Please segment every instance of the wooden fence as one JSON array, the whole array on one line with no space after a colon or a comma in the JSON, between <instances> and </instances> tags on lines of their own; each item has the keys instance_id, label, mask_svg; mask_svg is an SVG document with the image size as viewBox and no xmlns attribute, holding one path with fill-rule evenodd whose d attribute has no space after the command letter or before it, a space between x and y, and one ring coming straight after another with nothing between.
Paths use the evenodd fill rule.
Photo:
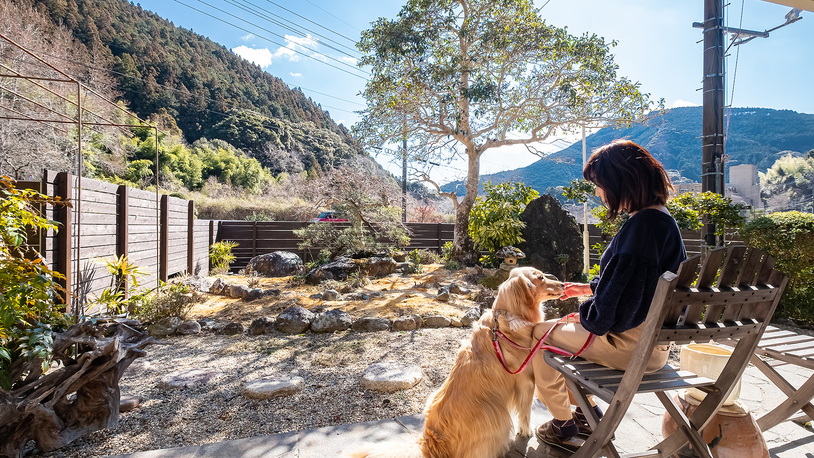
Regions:
<instances>
[{"instance_id":1,"label":"wooden fence","mask_svg":"<svg viewBox=\"0 0 814 458\"><path fill-rule=\"evenodd\" d=\"M75 298L80 290L86 291L91 298L111 285L112 278L103 261L124 255L145 274L139 278L141 285L150 288L157 285L159 279L165 281L171 276L183 272L208 274L208 249L211 231L209 222L194 219L194 204L190 201L86 178L79 179L71 174L45 171L42 182L19 182L20 187L37 189L44 194L70 199L71 205L44 208L46 217L57 222L60 229L35 236L33 240L51 268L65 277L59 281L62 287ZM72 301L62 297L68 311L72 311Z\"/></svg>"},{"instance_id":2,"label":"wooden fence","mask_svg":"<svg viewBox=\"0 0 814 458\"><path fill-rule=\"evenodd\" d=\"M237 242L238 246L231 251L237 257L231 268L235 271L245 268L249 260L256 255L277 251L287 251L295 253L305 261L309 261L319 254L319 247L300 249L298 245L302 241L292 232L312 223L308 222L257 222L235 221L218 221L215 239L219 241L227 240ZM429 249L440 253L443 246L447 241L452 241L454 225L449 223L406 223L411 239L408 249ZM347 223L332 223L341 228L347 227Z\"/></svg>"}]
</instances>

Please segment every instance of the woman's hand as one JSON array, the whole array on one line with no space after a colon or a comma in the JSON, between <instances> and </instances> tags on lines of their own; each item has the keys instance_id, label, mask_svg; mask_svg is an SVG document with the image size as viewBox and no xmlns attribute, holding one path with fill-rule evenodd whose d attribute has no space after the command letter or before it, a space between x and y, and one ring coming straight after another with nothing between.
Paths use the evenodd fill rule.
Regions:
<instances>
[{"instance_id":1,"label":"woman's hand","mask_svg":"<svg viewBox=\"0 0 814 458\"><path fill-rule=\"evenodd\" d=\"M584 283L580 283L564 282L564 289L562 295L559 299L566 299L572 297L577 297L582 296L589 295L593 294L589 284Z\"/></svg>"}]
</instances>

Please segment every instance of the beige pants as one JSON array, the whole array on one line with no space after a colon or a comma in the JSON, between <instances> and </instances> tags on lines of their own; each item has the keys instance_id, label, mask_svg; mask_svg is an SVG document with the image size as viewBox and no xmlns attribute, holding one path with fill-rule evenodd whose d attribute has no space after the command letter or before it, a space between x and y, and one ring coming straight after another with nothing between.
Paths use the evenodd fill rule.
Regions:
<instances>
[{"instance_id":1,"label":"beige pants","mask_svg":"<svg viewBox=\"0 0 814 458\"><path fill-rule=\"evenodd\" d=\"M571 405L577 403L567 388L563 376L544 361L543 351L537 353L532 362L534 372L537 396L546 406L557 420L567 420L572 418ZM609 333L595 338L593 343L579 356L587 360L619 370L626 370L643 327L639 327L620 333ZM579 324L579 317L577 316L556 327L547 338L545 344L558 347L575 354L585 343L590 333ZM659 369L666 363L669 351L667 346L657 346L648 362L647 371L651 372ZM535 339L540 339L559 320L550 320L535 325L534 334Z\"/></svg>"}]
</instances>

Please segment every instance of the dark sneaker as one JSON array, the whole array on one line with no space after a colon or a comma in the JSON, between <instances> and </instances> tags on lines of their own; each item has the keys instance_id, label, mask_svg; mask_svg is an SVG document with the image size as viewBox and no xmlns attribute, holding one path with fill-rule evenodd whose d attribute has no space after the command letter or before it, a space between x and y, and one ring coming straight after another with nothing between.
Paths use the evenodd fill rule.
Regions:
<instances>
[{"instance_id":1,"label":"dark sneaker","mask_svg":"<svg viewBox=\"0 0 814 458\"><path fill-rule=\"evenodd\" d=\"M584 440L576 436L567 437L563 438L556 435L554 431L552 421L549 421L540 426L536 430L536 437L541 441L549 445L569 453L575 453L584 444Z\"/></svg>"},{"instance_id":2,"label":"dark sneaker","mask_svg":"<svg viewBox=\"0 0 814 458\"><path fill-rule=\"evenodd\" d=\"M575 411L572 417L577 426L579 430L579 436L584 438L588 438L593 432L591 426L586 422L582 422L578 417ZM615 440L615 434L611 436L611 440Z\"/></svg>"},{"instance_id":3,"label":"dark sneaker","mask_svg":"<svg viewBox=\"0 0 814 458\"><path fill-rule=\"evenodd\" d=\"M590 425L586 422L581 421L578 417L576 413L574 412L572 417L574 421L579 429L579 436L587 438L591 435L593 431Z\"/></svg>"}]
</instances>

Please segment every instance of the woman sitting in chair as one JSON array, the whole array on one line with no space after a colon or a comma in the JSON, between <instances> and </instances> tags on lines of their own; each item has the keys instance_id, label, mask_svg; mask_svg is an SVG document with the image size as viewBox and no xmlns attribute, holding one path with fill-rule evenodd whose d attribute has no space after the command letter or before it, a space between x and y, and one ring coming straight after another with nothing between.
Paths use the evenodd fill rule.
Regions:
<instances>
[{"instance_id":1,"label":"woman sitting in chair","mask_svg":"<svg viewBox=\"0 0 814 458\"><path fill-rule=\"evenodd\" d=\"M600 260L600 274L588 283L565 283L563 298L594 295L579 306L579 313L562 320L551 320L536 325L534 334L537 339L545 337L545 344L558 347L593 362L621 370L626 368L638 339L660 276L666 271L675 272L687 255L677 224L665 206L672 186L665 170L644 148L631 141L615 141L596 150L584 168L583 177L596 185L596 194L607 207L609 217L614 220L622 211L631 215L611 241ZM537 395L555 418L537 428L536 434L541 441L569 452L577 451L583 442L578 436L590 436L591 429L581 408L572 413L571 405L577 403L568 390L561 374L546 363L541 352L534 359L533 364ZM648 371L657 370L665 364L668 356L668 347L655 347L648 364ZM591 401L598 416L602 415L601 410Z\"/></svg>"}]
</instances>

